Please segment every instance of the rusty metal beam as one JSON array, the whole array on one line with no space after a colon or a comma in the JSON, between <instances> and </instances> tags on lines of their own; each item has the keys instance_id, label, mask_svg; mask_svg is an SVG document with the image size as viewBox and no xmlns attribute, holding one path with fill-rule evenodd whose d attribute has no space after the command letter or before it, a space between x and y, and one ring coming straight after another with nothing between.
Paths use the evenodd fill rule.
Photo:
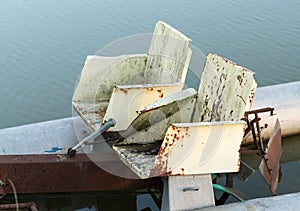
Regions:
<instances>
[{"instance_id":1,"label":"rusty metal beam","mask_svg":"<svg viewBox=\"0 0 300 211\"><path fill-rule=\"evenodd\" d=\"M162 183L160 178L154 178L145 180L137 179L129 179L118 177L107 172L100 168L89 159L87 155L83 154L79 154L74 158L69 158L65 155L59 154L44 154L42 155L0 155L0 180L5 184L3 188L4 192L7 194L13 193L13 190L8 181L10 179L16 188L17 193L24 193L71 192L94 191L101 191L132 190L152 188L162 188ZM131 174L130 170L119 160L106 159L105 165L114 165L126 174ZM102 154L101 158L104 158Z\"/></svg>"}]
</instances>

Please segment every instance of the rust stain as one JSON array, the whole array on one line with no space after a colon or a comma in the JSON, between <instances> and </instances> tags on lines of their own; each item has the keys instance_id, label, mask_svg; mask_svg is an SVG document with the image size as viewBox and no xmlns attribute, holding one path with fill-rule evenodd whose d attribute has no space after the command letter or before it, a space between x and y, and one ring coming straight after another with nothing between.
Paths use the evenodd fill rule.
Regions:
<instances>
[{"instance_id":1,"label":"rust stain","mask_svg":"<svg viewBox=\"0 0 300 211\"><path fill-rule=\"evenodd\" d=\"M223 72L220 76L220 83L221 83L224 81L222 80L223 78L225 82L227 78L227 75L224 73Z\"/></svg>"},{"instance_id":2,"label":"rust stain","mask_svg":"<svg viewBox=\"0 0 300 211\"><path fill-rule=\"evenodd\" d=\"M239 97L244 103L246 106L246 103L242 96L238 95L236 96Z\"/></svg>"},{"instance_id":3,"label":"rust stain","mask_svg":"<svg viewBox=\"0 0 300 211\"><path fill-rule=\"evenodd\" d=\"M172 171L171 170L167 172L166 175L170 176L171 174L172 176Z\"/></svg>"},{"instance_id":4,"label":"rust stain","mask_svg":"<svg viewBox=\"0 0 300 211\"><path fill-rule=\"evenodd\" d=\"M164 173L165 175L167 171L167 167L168 163L167 158L166 160L163 153L161 153L165 150L160 149L158 154L156 158L156 162L153 167L150 174L150 177L163 176L164 176Z\"/></svg>"},{"instance_id":5,"label":"rust stain","mask_svg":"<svg viewBox=\"0 0 300 211\"><path fill-rule=\"evenodd\" d=\"M128 95L128 89L122 88L120 88L120 91L124 92L125 95Z\"/></svg>"},{"instance_id":6,"label":"rust stain","mask_svg":"<svg viewBox=\"0 0 300 211\"><path fill-rule=\"evenodd\" d=\"M181 130L177 128L177 127L173 125L171 128L173 133L167 133L166 136L164 143L161 146L155 160L155 163L151 171L150 175L151 177L158 176L162 176L173 175L171 169L168 169L168 160L172 152L173 147L175 143L179 140L180 140L180 134Z\"/></svg>"},{"instance_id":7,"label":"rust stain","mask_svg":"<svg viewBox=\"0 0 300 211\"><path fill-rule=\"evenodd\" d=\"M282 154L281 137L281 130L280 125L278 119L275 125L274 129L270 138L266 152L260 165L260 170L273 195L276 195L277 188L280 169L280 159Z\"/></svg>"},{"instance_id":8,"label":"rust stain","mask_svg":"<svg viewBox=\"0 0 300 211\"><path fill-rule=\"evenodd\" d=\"M242 75L238 75L237 78L237 79L239 82L240 86L242 86L245 75L246 70L244 68L242 71Z\"/></svg>"},{"instance_id":9,"label":"rust stain","mask_svg":"<svg viewBox=\"0 0 300 211\"><path fill-rule=\"evenodd\" d=\"M120 190L143 189L147 186L150 188L154 184L152 180L134 180L122 178L113 175L106 172L93 163L87 155L79 153L75 158L68 158L64 160L57 160L58 155L51 154L47 155L43 154L39 155L10 155L0 156L0 177L3 182L8 183L4 180L8 178L12 180L17 189L18 193L44 193L52 191L57 193L62 192L106 191ZM130 173L128 168L123 169L121 164L120 161L108 160L108 164L118 165L125 171L124 174ZM7 195L13 193L11 186L5 186L4 190ZM95 184L90 182L95 180ZM59 157L64 156L62 153ZM73 181L69 179L73 177ZM57 178L54 180L51 178Z\"/></svg>"},{"instance_id":10,"label":"rust stain","mask_svg":"<svg viewBox=\"0 0 300 211\"><path fill-rule=\"evenodd\" d=\"M159 94L159 98L163 98L164 96L164 94L162 90L160 89L157 90L157 91ZM152 89L151 92L153 89L152 87Z\"/></svg>"},{"instance_id":11,"label":"rust stain","mask_svg":"<svg viewBox=\"0 0 300 211\"><path fill-rule=\"evenodd\" d=\"M153 87L150 87L146 88L146 90L150 92L153 91Z\"/></svg>"},{"instance_id":12,"label":"rust stain","mask_svg":"<svg viewBox=\"0 0 300 211\"><path fill-rule=\"evenodd\" d=\"M242 80L243 80L241 75L238 75L237 77L237 81L238 79L240 86L242 84Z\"/></svg>"},{"instance_id":13,"label":"rust stain","mask_svg":"<svg viewBox=\"0 0 300 211\"><path fill-rule=\"evenodd\" d=\"M216 92L217 98L213 103L212 106L212 111L215 111L211 114L211 118L210 121L220 121L221 119L220 107L222 107L221 101L222 103L222 97L225 89L225 85L224 84L220 90L222 79L223 77L225 82L227 75L223 73L220 77L220 85L218 87Z\"/></svg>"},{"instance_id":14,"label":"rust stain","mask_svg":"<svg viewBox=\"0 0 300 211\"><path fill-rule=\"evenodd\" d=\"M185 134L188 138L189 137L191 136L189 132L189 128L187 126L185 129ZM184 136L183 135L183 137L184 137Z\"/></svg>"},{"instance_id":15,"label":"rust stain","mask_svg":"<svg viewBox=\"0 0 300 211\"><path fill-rule=\"evenodd\" d=\"M96 110L95 109L94 114L98 115L96 117L96 119L103 119L105 115L107 108L108 107L104 107L102 108L98 109L100 110Z\"/></svg>"},{"instance_id":16,"label":"rust stain","mask_svg":"<svg viewBox=\"0 0 300 211\"><path fill-rule=\"evenodd\" d=\"M114 87L113 92L115 92L115 93L119 91L119 88L116 86L112 86ZM103 92L104 94L104 91Z\"/></svg>"},{"instance_id":17,"label":"rust stain","mask_svg":"<svg viewBox=\"0 0 300 211\"><path fill-rule=\"evenodd\" d=\"M203 108L203 114L201 116L201 122L203 122L205 117L205 115L209 115L210 111L208 105L210 99L208 95L206 95Z\"/></svg>"},{"instance_id":18,"label":"rust stain","mask_svg":"<svg viewBox=\"0 0 300 211\"><path fill-rule=\"evenodd\" d=\"M253 88L250 92L249 99L250 105L251 107L254 97L255 91Z\"/></svg>"}]
</instances>

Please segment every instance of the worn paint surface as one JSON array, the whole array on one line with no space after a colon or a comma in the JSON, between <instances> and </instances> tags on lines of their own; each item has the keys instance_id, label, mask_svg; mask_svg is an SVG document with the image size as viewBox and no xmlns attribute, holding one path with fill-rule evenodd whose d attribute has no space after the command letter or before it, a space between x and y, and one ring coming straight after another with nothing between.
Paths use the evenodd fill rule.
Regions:
<instances>
[{"instance_id":1,"label":"worn paint surface","mask_svg":"<svg viewBox=\"0 0 300 211\"><path fill-rule=\"evenodd\" d=\"M130 81L135 74L138 79L138 74L145 69L147 57L146 55L124 55L116 57L105 57L93 55L87 57L80 76L78 83L74 92L72 101L82 101L109 100L113 89L116 84L120 85L125 84L131 84L135 81ZM99 88L100 84L102 86ZM97 99L94 98L97 96ZM137 82L139 81L137 78Z\"/></svg>"},{"instance_id":2,"label":"worn paint surface","mask_svg":"<svg viewBox=\"0 0 300 211\"><path fill-rule=\"evenodd\" d=\"M189 46L190 39L180 32L166 23L158 21L155 27L150 47L148 52L149 56L147 60L145 75L146 83L175 83L180 82L184 84L192 52ZM160 79L160 82L156 81Z\"/></svg>"},{"instance_id":3,"label":"worn paint surface","mask_svg":"<svg viewBox=\"0 0 300 211\"><path fill-rule=\"evenodd\" d=\"M195 109L196 93L195 89L186 89L186 90L173 94L169 95L154 102L138 112L139 114L136 118L124 133L122 133L122 138L118 141L118 145L131 144L142 144L154 142L163 139L168 128L170 124L178 122L190 122Z\"/></svg>"},{"instance_id":4,"label":"worn paint surface","mask_svg":"<svg viewBox=\"0 0 300 211\"><path fill-rule=\"evenodd\" d=\"M128 166L129 166L132 171L136 173L140 178L145 179L149 177L155 160L155 158L158 153L161 143L162 142L153 142L155 143L143 144L137 144L123 145L119 146L117 145L113 146L114 149L120 157L121 160Z\"/></svg>"},{"instance_id":5,"label":"worn paint surface","mask_svg":"<svg viewBox=\"0 0 300 211\"><path fill-rule=\"evenodd\" d=\"M240 146L243 135L244 122L205 122L201 123L192 123L174 124L170 126L163 141L155 161L151 174L151 176L166 175L182 175L201 174L223 172L235 172L239 170L239 161L240 163L239 152Z\"/></svg>"},{"instance_id":6,"label":"worn paint surface","mask_svg":"<svg viewBox=\"0 0 300 211\"><path fill-rule=\"evenodd\" d=\"M243 116L245 111L249 111L257 85L253 77L254 73L251 71L228 60L216 54L209 53L206 58L206 61L199 88L198 107L199 113L199 117L198 121L202 122L205 121L239 121Z\"/></svg>"},{"instance_id":7,"label":"worn paint surface","mask_svg":"<svg viewBox=\"0 0 300 211\"><path fill-rule=\"evenodd\" d=\"M118 131L125 130L129 127L131 122L138 116L138 112L148 105L154 102L159 99L171 94L178 92L182 90L183 84L179 83L175 84L156 84L136 85L132 85L116 86L113 91L110 101L109 105L105 114L104 121L108 120L110 118L114 118L117 123L117 125L109 130L114 131Z\"/></svg>"},{"instance_id":8,"label":"worn paint surface","mask_svg":"<svg viewBox=\"0 0 300 211\"><path fill-rule=\"evenodd\" d=\"M101 122L105 114L115 86L124 85L150 84L183 83L185 82L188 66L191 56L191 49L188 47L190 39L178 31L167 24L159 21L156 26L150 47L147 55L126 55L114 57L88 56L85 63L78 83L72 99L74 109L84 120L91 129L95 130L101 126ZM131 117L128 121L133 119Z\"/></svg>"},{"instance_id":9,"label":"worn paint surface","mask_svg":"<svg viewBox=\"0 0 300 211\"><path fill-rule=\"evenodd\" d=\"M80 78L73 95L72 103L75 110L92 130L98 129L101 125L107 109L113 90L116 85L135 84L144 84L144 71L146 66L147 56L145 55L123 55L125 56L113 57L88 56L81 74Z\"/></svg>"},{"instance_id":10,"label":"worn paint surface","mask_svg":"<svg viewBox=\"0 0 300 211\"><path fill-rule=\"evenodd\" d=\"M239 122L244 115L244 112L249 110L253 99L256 87L256 83L253 77L254 73L251 71L215 54L207 54L206 63L202 76L198 93L196 98L193 94L195 101L191 101L192 94L187 98L190 103L185 113L179 106L179 102L183 102L182 105L187 105L186 101L180 101L178 97L172 101L163 99L147 106L133 122L131 126L126 130L119 142L117 151L121 154L123 161L128 157L132 157L131 161L125 161L130 167L134 166L134 170L141 178L146 178L150 168L150 177L156 176L200 174L224 172L235 172L239 170L240 161L239 154L240 145L243 137L245 122ZM131 152L119 145L149 143L164 139L155 158L154 164L151 163L153 156L144 163L143 170L139 169L135 163L143 163L144 156L138 158L130 155ZM149 124L150 115L156 113L164 113L164 118L160 119L159 115L153 119L160 120L155 124ZM183 114L185 119L180 119L175 114ZM174 125L168 128L171 123L187 123L185 124ZM189 123L194 121L204 123Z\"/></svg>"},{"instance_id":11,"label":"worn paint surface","mask_svg":"<svg viewBox=\"0 0 300 211\"><path fill-rule=\"evenodd\" d=\"M110 174L97 166L96 164L92 162L88 156L84 154L78 154L73 158L69 158L65 155L61 154L47 154L45 155L0 155L0 179L4 184L8 184L3 187L4 193L9 194L13 193L13 188L9 185L8 178L12 181L17 190L17 193L46 193L73 192L96 191L136 190L138 189L153 188L159 188L162 186L160 178L155 178L148 180L129 179L123 178ZM113 159L109 155L108 160L101 161L109 165L113 165L118 166L119 170L123 171L124 175L128 173L133 175L130 169L126 166L117 158ZM101 158L104 158L102 154Z\"/></svg>"},{"instance_id":12,"label":"worn paint surface","mask_svg":"<svg viewBox=\"0 0 300 211\"><path fill-rule=\"evenodd\" d=\"M263 158L259 167L259 169L263 176L266 182L269 186L271 191L275 196L278 184L280 165L280 160L282 152L281 139L281 130L279 120L277 120L274 129L267 146L266 154Z\"/></svg>"},{"instance_id":13,"label":"worn paint surface","mask_svg":"<svg viewBox=\"0 0 300 211\"><path fill-rule=\"evenodd\" d=\"M239 152L241 141L243 134L244 122L214 122L210 123L196 123L174 124L169 127L163 142L156 142L148 144L143 144L115 145L114 148L120 156L123 161L141 178L160 176L202 174L210 173L231 172L235 172L239 170L239 160L240 162Z\"/></svg>"},{"instance_id":14,"label":"worn paint surface","mask_svg":"<svg viewBox=\"0 0 300 211\"><path fill-rule=\"evenodd\" d=\"M79 101L77 102L73 102L73 107L75 110L84 121L87 126L92 130L94 131L101 127L103 119L105 115L109 102L107 101Z\"/></svg>"},{"instance_id":15,"label":"worn paint surface","mask_svg":"<svg viewBox=\"0 0 300 211\"><path fill-rule=\"evenodd\" d=\"M101 77L98 81L98 87L93 91L95 95L92 100L81 101L74 97L73 104L77 111L92 129L97 129L105 118L112 117L116 114L122 124L116 130L126 130L121 133L121 137L113 147L125 163L129 166L142 178L160 175L177 175L237 171L239 167L239 156L238 149L241 143L244 124L238 122L250 108L256 87L256 83L253 77L253 72L222 57L211 53L207 55L198 93L193 88L176 93L175 88L168 97L161 89L156 90L155 86L151 85L151 99L146 97L150 86L132 86L140 84L184 83L192 51L189 47L190 39L164 22L159 21L156 25L149 50L147 55L134 55L115 58L106 66L105 74L89 76L88 78ZM141 149L145 144L153 146L147 149L152 153L142 153L139 157L136 153L140 145ZM152 149L159 141L163 141L156 156L152 154L158 149ZM225 164L214 164L224 160L224 154L230 154ZM113 107L125 104L124 108L127 112L121 109L113 109ZM174 123L187 123L170 127ZM194 125L190 122L207 122ZM188 131L184 133L180 130L184 128ZM144 94L137 97L139 91ZM85 82L80 84L89 84L86 80ZM83 93L86 87L82 86ZM83 106L82 102L89 104ZM177 128L176 131L168 131Z\"/></svg>"},{"instance_id":16,"label":"worn paint surface","mask_svg":"<svg viewBox=\"0 0 300 211\"><path fill-rule=\"evenodd\" d=\"M129 55L131 56L119 62L114 64L105 72L101 81L97 86L98 87L96 95L96 100L98 101L109 100L113 91L114 87L118 85L129 85L144 84L144 73L146 65L147 57L146 55Z\"/></svg>"}]
</instances>

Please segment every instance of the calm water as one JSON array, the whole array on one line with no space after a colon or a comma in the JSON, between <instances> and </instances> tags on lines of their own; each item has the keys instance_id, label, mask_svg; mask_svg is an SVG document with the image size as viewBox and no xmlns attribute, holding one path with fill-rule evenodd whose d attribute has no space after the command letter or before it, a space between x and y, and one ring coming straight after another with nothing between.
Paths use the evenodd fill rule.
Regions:
<instances>
[{"instance_id":1,"label":"calm water","mask_svg":"<svg viewBox=\"0 0 300 211\"><path fill-rule=\"evenodd\" d=\"M70 1L54 0L43 1L31 0L0 1L0 94L1 98L0 109L0 128L13 126L71 116L71 100L75 82L80 72L86 56L94 53L107 44L115 40L129 35L152 32L155 24L158 20L162 20L177 28L191 38L193 44L205 53L214 52L224 56L256 72L256 79L259 86L275 84L300 80L300 1L289 0L283 1L243 1L239 0L221 1L196 0L184 1L140 1L136 0L118 1L74 0ZM290 165L285 175L293 175L299 173L299 160L284 165ZM291 181L282 192L300 191L299 181ZM264 195L265 190L257 191L248 187L247 191L251 194L259 196Z\"/></svg>"},{"instance_id":2,"label":"calm water","mask_svg":"<svg viewBox=\"0 0 300 211\"><path fill-rule=\"evenodd\" d=\"M9 0L11 1L0 1L0 92L1 99L0 110L1 121L0 128L58 118L71 116L71 99L76 79L81 70L85 58L88 54L93 54L106 44L123 37L135 34L152 32L155 24L159 19L167 22L182 31L193 40L192 44L201 49L204 53L211 52L218 53L256 72L256 79L260 86L300 80L300 13L300 1L228 1L178 1L174 2L167 0L162 2L157 0L145 2L136 0L120 1L73 0L71 1L51 0L41 2L36 0Z\"/></svg>"}]
</instances>

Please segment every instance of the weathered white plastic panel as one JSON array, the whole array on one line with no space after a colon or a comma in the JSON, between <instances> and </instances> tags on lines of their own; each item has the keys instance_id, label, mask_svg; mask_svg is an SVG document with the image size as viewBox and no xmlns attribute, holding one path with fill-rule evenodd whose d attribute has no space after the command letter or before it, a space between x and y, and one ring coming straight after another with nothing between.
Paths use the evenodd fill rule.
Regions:
<instances>
[{"instance_id":1,"label":"weathered white plastic panel","mask_svg":"<svg viewBox=\"0 0 300 211\"><path fill-rule=\"evenodd\" d=\"M188 46L190 39L185 36L181 33L167 24L159 21L156 25L152 41L147 55L125 55L117 57L111 57L91 56L87 57L86 61L72 99L74 109L83 119L90 128L95 130L101 126L111 97L115 86L120 85L163 84L180 83L184 83L186 77L188 66L191 56L191 50Z\"/></svg>"},{"instance_id":2,"label":"weathered white plastic panel","mask_svg":"<svg viewBox=\"0 0 300 211\"><path fill-rule=\"evenodd\" d=\"M240 156L239 151L242 139L245 122L241 122L215 122L193 123L181 123L172 125L168 129L163 142L155 142L148 144L136 145L128 144L130 145L112 146L120 156L123 161L141 178L160 176L201 174L235 172L239 171Z\"/></svg>"},{"instance_id":3,"label":"weathered white plastic panel","mask_svg":"<svg viewBox=\"0 0 300 211\"><path fill-rule=\"evenodd\" d=\"M137 76L145 71L147 56L145 55L124 55L117 57L105 57L93 55L87 57L79 79L78 83L74 92L72 101L82 101L109 100L113 89L116 84L119 85L143 83L144 78L140 79Z\"/></svg>"},{"instance_id":4,"label":"weathered white plastic panel","mask_svg":"<svg viewBox=\"0 0 300 211\"><path fill-rule=\"evenodd\" d=\"M151 84L156 83L175 83L180 82L184 84L192 52L189 46L190 39L180 32L166 23L158 21L155 27L154 32L151 43L148 53L149 55L146 66L145 75L146 82Z\"/></svg>"},{"instance_id":5,"label":"weathered white plastic panel","mask_svg":"<svg viewBox=\"0 0 300 211\"><path fill-rule=\"evenodd\" d=\"M151 172L151 176L166 175L183 175L231 172L235 172L239 171L240 159L239 151L243 135L243 130L246 122L213 122L174 124L169 127L163 142L157 155L155 161L153 168Z\"/></svg>"},{"instance_id":6,"label":"weathered white plastic panel","mask_svg":"<svg viewBox=\"0 0 300 211\"><path fill-rule=\"evenodd\" d=\"M184 84L178 83L176 84L160 84L132 85L116 86L113 90L113 92L104 118L104 122L110 118L114 118L117 124L109 130L113 131L120 131L125 130L129 127L131 122L138 116L138 112L148 105L159 99L171 94L181 91Z\"/></svg>"},{"instance_id":7,"label":"weathered white plastic panel","mask_svg":"<svg viewBox=\"0 0 300 211\"><path fill-rule=\"evenodd\" d=\"M198 121L202 122L205 121L240 121L244 116L244 112L249 110L253 99L257 84L256 83L253 76L255 73L226 59L216 54L209 53L206 58L205 66L202 75L198 93L199 93L198 109L200 113Z\"/></svg>"},{"instance_id":8,"label":"weathered white plastic panel","mask_svg":"<svg viewBox=\"0 0 300 211\"><path fill-rule=\"evenodd\" d=\"M193 113L195 109L196 95L197 94L194 89L190 88L174 94L168 95L148 105L143 109L138 112L138 116L133 121L131 124L122 135L123 138L120 139L118 143L119 145L130 144L144 144L154 142L163 139L169 125L175 122L191 122Z\"/></svg>"},{"instance_id":9,"label":"weathered white plastic panel","mask_svg":"<svg viewBox=\"0 0 300 211\"><path fill-rule=\"evenodd\" d=\"M147 57L146 55L123 55L125 56L113 57L89 56L87 58L73 96L72 103L75 110L85 122L92 130L98 129L102 124L103 118L105 114L115 85L136 84L143 84L144 80L143 73L145 68Z\"/></svg>"},{"instance_id":10,"label":"weathered white plastic panel","mask_svg":"<svg viewBox=\"0 0 300 211\"><path fill-rule=\"evenodd\" d=\"M72 102L83 101L94 101L95 99L95 95L97 91L100 82L101 82L103 75L104 72L114 64L120 61L124 58L118 57L104 57L93 55L89 55L86 59L79 79L73 94Z\"/></svg>"},{"instance_id":11,"label":"weathered white plastic panel","mask_svg":"<svg viewBox=\"0 0 300 211\"><path fill-rule=\"evenodd\" d=\"M142 178L146 178L150 176L167 175L176 175L180 174L184 175L213 173L220 172L235 172L239 170L239 149L243 138L245 122L240 122L241 118L244 117L244 112L250 109L251 104L256 86L252 71L246 69L215 54L208 54L199 89L198 96L196 101L190 101L195 98L195 94L181 95L188 97L183 100L178 100L181 98L173 98L173 101L162 99L146 107L145 112L137 117L123 135L124 139L120 140L119 145L114 148L120 154L122 159ZM161 112L167 117L155 124L149 124L150 113ZM143 147L119 146L122 145L137 143L142 144L150 143L164 139L158 151L155 144ZM155 159L153 169L149 167L153 161L153 153L158 153ZM175 109L181 108L178 104L187 106L187 110ZM182 123L180 124L175 124L167 130L167 126L174 123ZM145 155L140 155L144 148ZM166 137L161 135L166 133ZM183 116L185 119L178 118ZM198 159L197 163L194 159Z\"/></svg>"}]
</instances>

